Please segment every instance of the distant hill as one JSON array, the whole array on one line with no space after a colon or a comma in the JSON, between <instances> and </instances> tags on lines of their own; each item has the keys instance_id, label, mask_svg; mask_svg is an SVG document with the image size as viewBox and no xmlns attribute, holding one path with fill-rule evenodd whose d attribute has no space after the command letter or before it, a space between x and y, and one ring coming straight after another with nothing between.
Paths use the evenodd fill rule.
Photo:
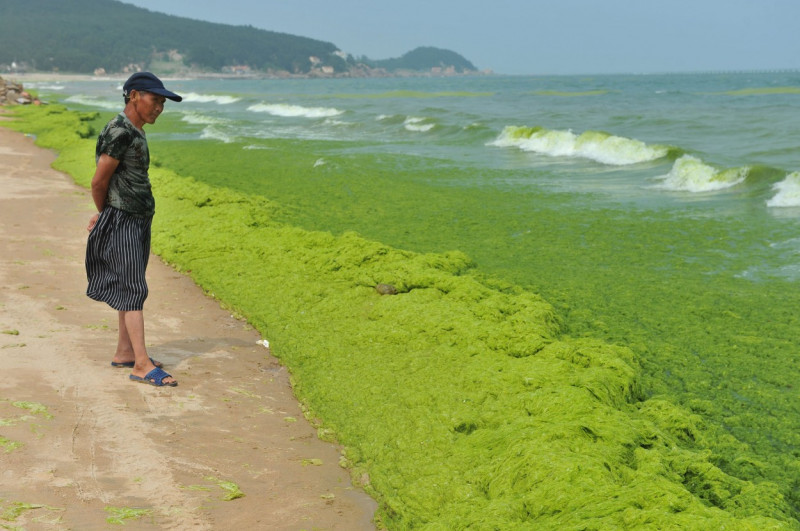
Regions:
<instances>
[{"instance_id":1,"label":"distant hill","mask_svg":"<svg viewBox=\"0 0 800 531\"><path fill-rule=\"evenodd\" d=\"M165 74L186 73L206 73L339 76L344 75L384 75L392 72L465 73L476 70L470 62L454 52L433 48L419 48L399 58L378 61L362 58L358 61L340 50L333 43L245 26L218 24L158 13L113 0L0 0L0 73L11 71L52 71L89 74L120 73L149 69Z\"/></svg>"},{"instance_id":2,"label":"distant hill","mask_svg":"<svg viewBox=\"0 0 800 531\"><path fill-rule=\"evenodd\" d=\"M430 71L436 69L449 70L455 73L464 73L478 70L472 63L456 52L432 47L420 47L405 54L400 58L381 60L371 62L377 67L392 71L403 70L418 71Z\"/></svg>"}]
</instances>

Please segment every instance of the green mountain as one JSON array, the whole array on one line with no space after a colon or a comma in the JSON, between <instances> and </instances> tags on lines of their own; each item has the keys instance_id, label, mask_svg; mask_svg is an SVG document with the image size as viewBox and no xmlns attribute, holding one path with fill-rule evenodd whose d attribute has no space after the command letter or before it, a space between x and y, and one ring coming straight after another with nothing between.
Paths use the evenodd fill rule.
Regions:
<instances>
[{"instance_id":1,"label":"green mountain","mask_svg":"<svg viewBox=\"0 0 800 531\"><path fill-rule=\"evenodd\" d=\"M359 63L336 47L333 43L245 26L218 24L158 13L113 0L0 0L0 70L53 71L90 74L96 72L114 73L150 69L165 73L253 73L305 75L369 75L371 69L396 70L428 70L434 68L460 72L476 69L457 53L433 48L420 48L398 59L371 61L365 58Z\"/></svg>"},{"instance_id":2,"label":"green mountain","mask_svg":"<svg viewBox=\"0 0 800 531\"><path fill-rule=\"evenodd\" d=\"M372 62L376 67L383 68L389 71L405 70L416 71L430 71L434 69L440 69L444 71L450 70L455 73L465 73L478 70L473 64L462 56L452 51L431 47L420 47L405 54L400 58L381 60Z\"/></svg>"}]
</instances>

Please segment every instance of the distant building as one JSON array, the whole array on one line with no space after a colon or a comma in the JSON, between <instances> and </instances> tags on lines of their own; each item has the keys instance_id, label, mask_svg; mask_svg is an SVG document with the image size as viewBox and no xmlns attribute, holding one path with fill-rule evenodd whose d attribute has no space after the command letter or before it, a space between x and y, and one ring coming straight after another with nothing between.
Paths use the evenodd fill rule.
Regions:
<instances>
[{"instance_id":1,"label":"distant building","mask_svg":"<svg viewBox=\"0 0 800 531\"><path fill-rule=\"evenodd\" d=\"M245 75L250 74L251 68L247 65L233 65L229 66L225 66L221 69L223 73L228 73L238 75Z\"/></svg>"}]
</instances>

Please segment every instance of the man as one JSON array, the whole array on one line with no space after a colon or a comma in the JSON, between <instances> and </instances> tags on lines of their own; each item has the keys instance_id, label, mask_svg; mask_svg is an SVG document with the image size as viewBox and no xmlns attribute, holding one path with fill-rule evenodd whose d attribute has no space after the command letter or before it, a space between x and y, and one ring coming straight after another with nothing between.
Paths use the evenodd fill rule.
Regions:
<instances>
[{"instance_id":1,"label":"man","mask_svg":"<svg viewBox=\"0 0 800 531\"><path fill-rule=\"evenodd\" d=\"M151 359L146 350L144 329L143 304L148 294L145 274L150 252L151 226L155 205L148 174L150 158L143 125L154 123L163 110L166 98L180 103L183 98L165 88L160 79L148 72L139 72L131 76L123 86L124 110L107 124L99 136L96 147L96 170L91 183L91 194L98 211L90 220L86 256L86 266L88 282L87 295L92 299L106 303L118 312L119 332L117 349L111 365L118 367L132 367L131 380L157 386L177 386L177 381L161 368L161 364Z\"/></svg>"}]
</instances>

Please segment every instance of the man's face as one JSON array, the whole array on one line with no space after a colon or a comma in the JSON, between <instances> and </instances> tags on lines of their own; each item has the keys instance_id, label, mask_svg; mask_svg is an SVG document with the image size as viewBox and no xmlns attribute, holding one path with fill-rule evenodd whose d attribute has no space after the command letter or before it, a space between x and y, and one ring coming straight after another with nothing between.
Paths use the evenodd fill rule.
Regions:
<instances>
[{"instance_id":1,"label":"man's face","mask_svg":"<svg viewBox=\"0 0 800 531\"><path fill-rule=\"evenodd\" d=\"M166 99L164 96L158 95L150 92L133 90L131 93L131 99L134 104L134 110L138 115L143 123L148 124L154 124L156 120L163 110Z\"/></svg>"}]
</instances>

